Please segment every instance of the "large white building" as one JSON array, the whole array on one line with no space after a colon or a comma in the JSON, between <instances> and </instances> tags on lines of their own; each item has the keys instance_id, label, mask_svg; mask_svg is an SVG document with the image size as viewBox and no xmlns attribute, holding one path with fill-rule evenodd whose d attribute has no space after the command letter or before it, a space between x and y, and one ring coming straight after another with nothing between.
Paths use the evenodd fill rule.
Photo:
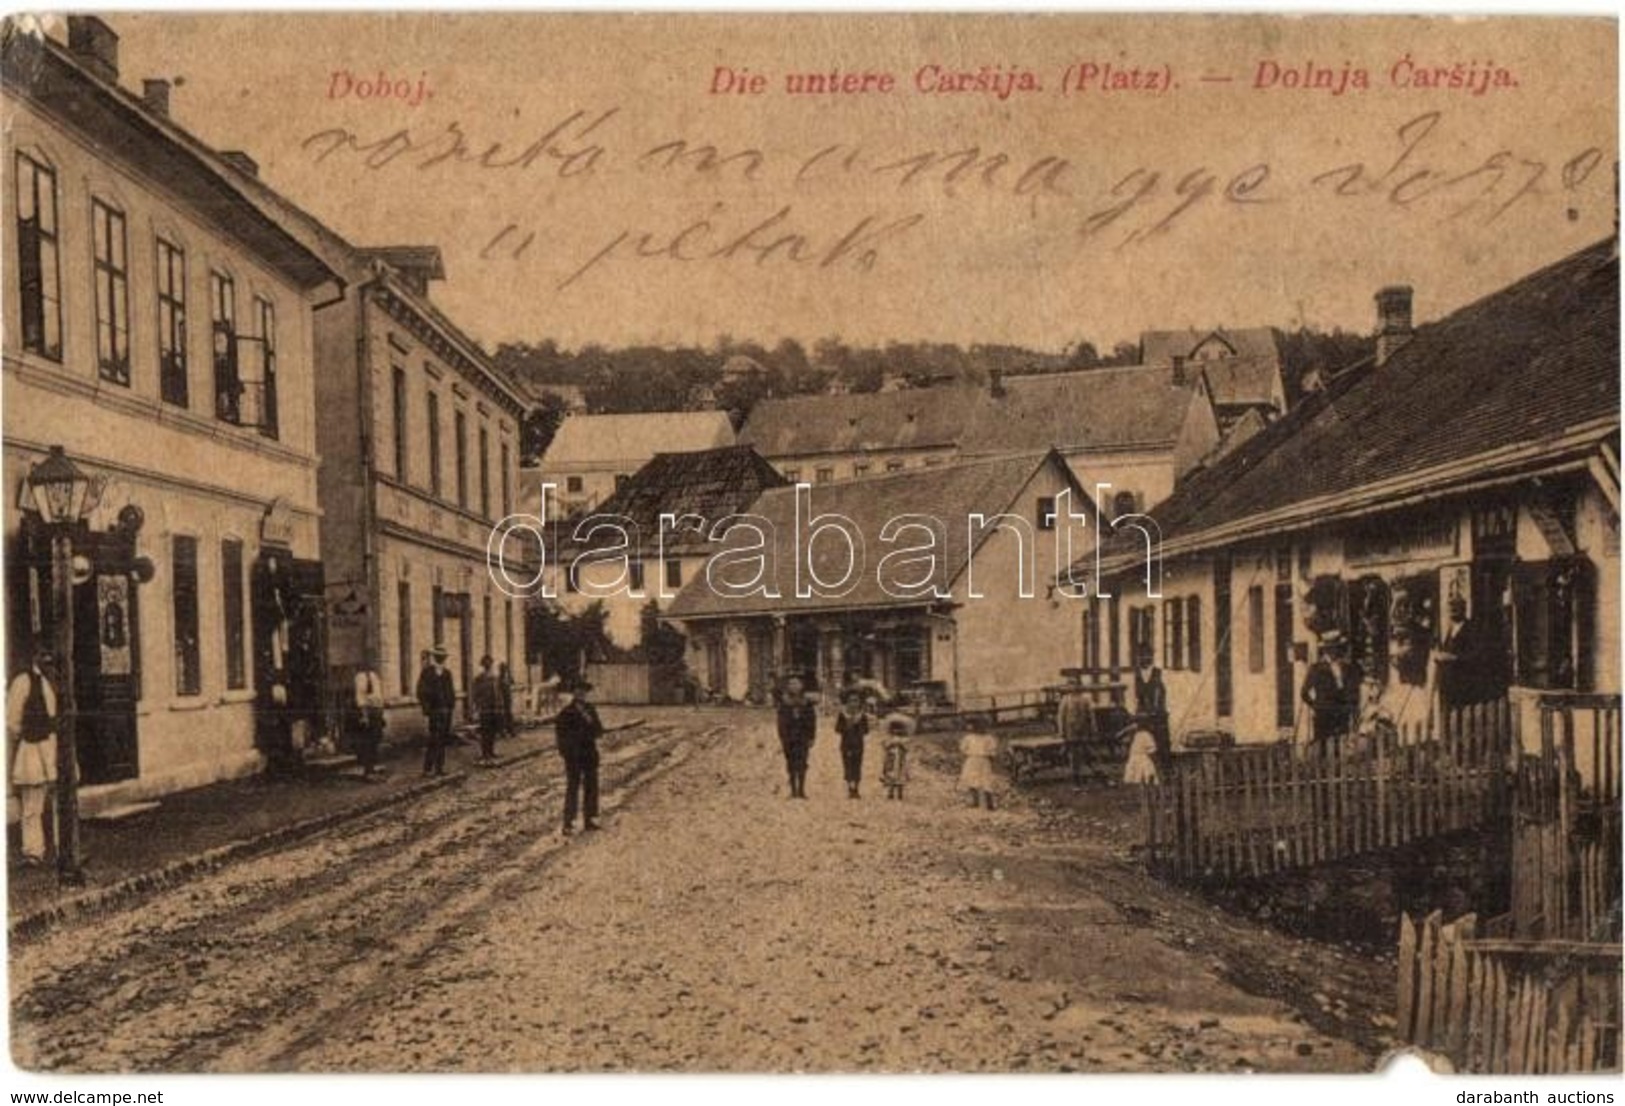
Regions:
<instances>
[{"instance_id":1,"label":"large white building","mask_svg":"<svg viewBox=\"0 0 1625 1106\"><path fill-rule=\"evenodd\" d=\"M139 97L119 85L116 34L98 18L69 16L67 44L13 28L4 40L5 146L4 419L7 657L10 672L52 635L49 563L18 506L19 484L53 445L108 484L82 545L141 515L134 548L157 568L147 585L101 562L74 593L80 760L87 809L253 771L261 763L257 735L273 680L285 683L293 711L319 717L323 644L312 308L343 295L343 281L321 258L288 234L244 180L248 166L204 146L167 117L167 84L152 80Z\"/></svg>"}]
</instances>

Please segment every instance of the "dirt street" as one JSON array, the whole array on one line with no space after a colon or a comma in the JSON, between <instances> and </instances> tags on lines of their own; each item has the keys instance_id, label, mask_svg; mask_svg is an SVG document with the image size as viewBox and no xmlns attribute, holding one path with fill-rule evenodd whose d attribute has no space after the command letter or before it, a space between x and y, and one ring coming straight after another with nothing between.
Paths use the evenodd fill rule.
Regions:
<instances>
[{"instance_id":1,"label":"dirt street","mask_svg":"<svg viewBox=\"0 0 1625 1106\"><path fill-rule=\"evenodd\" d=\"M1146 880L1122 855L1123 820L1094 822L1035 789L990 814L961 804L948 755L924 747L904 803L881 798L878 748L868 758L863 799L848 800L827 721L814 748L808 801L787 799L770 716L759 711L652 712L649 726L605 741L606 828L565 842L557 833L561 778L556 757L515 765L213 875L113 915L12 948L13 1058L27 1069L92 1071L997 1070L1366 1070L1379 1052L1389 976L1384 965L1283 936Z\"/></svg>"}]
</instances>

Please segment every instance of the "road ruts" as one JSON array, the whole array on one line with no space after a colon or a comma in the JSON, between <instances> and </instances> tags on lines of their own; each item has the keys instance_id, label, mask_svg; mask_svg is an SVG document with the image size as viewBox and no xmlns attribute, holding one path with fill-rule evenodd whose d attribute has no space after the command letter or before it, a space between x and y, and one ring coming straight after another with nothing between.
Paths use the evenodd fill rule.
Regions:
<instances>
[{"instance_id":1,"label":"road ruts","mask_svg":"<svg viewBox=\"0 0 1625 1106\"><path fill-rule=\"evenodd\" d=\"M495 772L471 774L467 783L346 824L294 847L223 870L126 911L62 930L12 950L12 1052L18 1065L35 1070L110 1071L273 1071L294 1069L301 1051L351 1014L412 985L416 967L471 928L489 904L540 886L550 858L567 845L557 835L561 781L557 757L545 756ZM646 783L685 762L695 749L717 739L725 725L660 723L604 742L603 807L613 812Z\"/></svg>"}]
</instances>

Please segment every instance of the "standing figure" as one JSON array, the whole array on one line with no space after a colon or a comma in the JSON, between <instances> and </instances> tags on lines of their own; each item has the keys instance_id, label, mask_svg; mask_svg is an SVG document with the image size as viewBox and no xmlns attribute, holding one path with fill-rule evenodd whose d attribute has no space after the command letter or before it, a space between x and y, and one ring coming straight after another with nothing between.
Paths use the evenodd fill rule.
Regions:
<instances>
[{"instance_id":1,"label":"standing figure","mask_svg":"<svg viewBox=\"0 0 1625 1106\"><path fill-rule=\"evenodd\" d=\"M999 750L998 739L991 733L990 719L986 716L972 716L960 743L960 752L964 758L959 783L961 789L969 792L971 807L984 807L991 812L995 807L994 791L997 785L994 762Z\"/></svg>"},{"instance_id":2,"label":"standing figure","mask_svg":"<svg viewBox=\"0 0 1625 1106\"><path fill-rule=\"evenodd\" d=\"M373 776L384 729L384 699L381 680L377 672L364 665L354 676L353 737L356 754L365 779Z\"/></svg>"},{"instance_id":3,"label":"standing figure","mask_svg":"<svg viewBox=\"0 0 1625 1106\"><path fill-rule=\"evenodd\" d=\"M596 830L599 798L599 757L597 741L604 731L597 710L587 699L593 685L578 677L567 689L568 699L555 718L556 743L566 772L566 790L562 834L570 837L578 808L583 813L583 831Z\"/></svg>"},{"instance_id":4,"label":"standing figure","mask_svg":"<svg viewBox=\"0 0 1625 1106\"><path fill-rule=\"evenodd\" d=\"M840 750L849 798L858 800L862 771L864 744L869 728L869 721L861 693L850 691L843 696L841 708L836 720L836 728L840 743Z\"/></svg>"},{"instance_id":5,"label":"standing figure","mask_svg":"<svg viewBox=\"0 0 1625 1106\"><path fill-rule=\"evenodd\" d=\"M28 669L14 678L7 692L7 733L12 745L9 778L17 794L20 813L21 854L24 864L41 865L46 860L47 800L57 778L57 753L58 703L51 676L52 658L48 652L41 650L36 652Z\"/></svg>"},{"instance_id":6,"label":"standing figure","mask_svg":"<svg viewBox=\"0 0 1625 1106\"><path fill-rule=\"evenodd\" d=\"M1134 673L1135 709L1139 726L1149 733L1153 744L1157 769L1165 774L1171 766L1171 740L1167 694L1160 669L1154 666L1149 654L1142 654Z\"/></svg>"},{"instance_id":7,"label":"standing figure","mask_svg":"<svg viewBox=\"0 0 1625 1106\"><path fill-rule=\"evenodd\" d=\"M1504 651L1495 632L1484 619L1468 616L1466 599L1454 595L1449 601L1447 626L1440 636L1435 653L1437 684L1441 710L1448 711L1494 699L1504 694Z\"/></svg>"},{"instance_id":8,"label":"standing figure","mask_svg":"<svg viewBox=\"0 0 1625 1106\"><path fill-rule=\"evenodd\" d=\"M497 665L497 677L501 695L502 733L504 737L513 737L517 735L517 728L514 710L514 697L515 683L509 666L505 661Z\"/></svg>"},{"instance_id":9,"label":"standing figure","mask_svg":"<svg viewBox=\"0 0 1625 1106\"><path fill-rule=\"evenodd\" d=\"M1346 645L1340 632L1331 631L1322 636L1319 659L1308 669L1300 698L1313 712L1313 740L1318 743L1340 738L1349 733L1356 720L1360 705L1361 675L1357 666L1348 661Z\"/></svg>"},{"instance_id":10,"label":"standing figure","mask_svg":"<svg viewBox=\"0 0 1625 1106\"><path fill-rule=\"evenodd\" d=\"M804 682L798 676L791 676L786 680L781 692L777 715L777 728L789 780L791 798L806 799L805 786L810 751L816 736L816 709L806 694Z\"/></svg>"},{"instance_id":11,"label":"standing figure","mask_svg":"<svg viewBox=\"0 0 1625 1106\"><path fill-rule=\"evenodd\" d=\"M903 800L904 788L908 778L908 767L909 737L913 727L912 721L906 716L901 714L892 714L883 719L886 735L883 742L883 764L881 778L889 799Z\"/></svg>"},{"instance_id":12,"label":"standing figure","mask_svg":"<svg viewBox=\"0 0 1625 1106\"><path fill-rule=\"evenodd\" d=\"M480 661L480 674L475 678L472 690L473 707L477 722L480 749L479 764L489 766L495 763L495 743L504 726L503 700L501 684L497 675L492 670L493 658L485 654Z\"/></svg>"},{"instance_id":13,"label":"standing figure","mask_svg":"<svg viewBox=\"0 0 1625 1106\"><path fill-rule=\"evenodd\" d=\"M446 750L453 740L452 726L456 703L456 693L452 675L444 664L449 652L443 644L437 643L431 651L429 665L421 672L416 689L417 698L428 722L428 734L423 767L423 775L444 775Z\"/></svg>"}]
</instances>

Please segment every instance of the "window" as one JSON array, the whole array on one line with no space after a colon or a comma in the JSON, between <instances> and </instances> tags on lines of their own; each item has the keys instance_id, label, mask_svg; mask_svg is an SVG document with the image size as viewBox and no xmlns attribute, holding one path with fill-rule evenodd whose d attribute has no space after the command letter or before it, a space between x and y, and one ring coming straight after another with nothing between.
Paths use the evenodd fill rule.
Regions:
<instances>
[{"instance_id":1,"label":"window","mask_svg":"<svg viewBox=\"0 0 1625 1106\"><path fill-rule=\"evenodd\" d=\"M60 268L55 171L25 154L17 153L17 232L23 349L60 362L62 355L62 328L60 294Z\"/></svg>"},{"instance_id":2,"label":"window","mask_svg":"<svg viewBox=\"0 0 1625 1106\"><path fill-rule=\"evenodd\" d=\"M197 538L177 535L172 540L172 568L173 622L176 694L184 696L201 695L201 667L200 663Z\"/></svg>"},{"instance_id":3,"label":"window","mask_svg":"<svg viewBox=\"0 0 1625 1106\"><path fill-rule=\"evenodd\" d=\"M395 365L392 369L392 415L394 439L394 476L404 484L408 479L408 391L405 369Z\"/></svg>"},{"instance_id":4,"label":"window","mask_svg":"<svg viewBox=\"0 0 1625 1106\"><path fill-rule=\"evenodd\" d=\"M926 459L924 463L926 467L939 467L942 463L942 458L939 456L931 456Z\"/></svg>"},{"instance_id":5,"label":"window","mask_svg":"<svg viewBox=\"0 0 1625 1106\"><path fill-rule=\"evenodd\" d=\"M279 424L277 382L277 334L275 308L273 303L263 297L256 297L255 304L259 331L263 346L263 375L260 417L258 421L260 434L275 440L279 435Z\"/></svg>"},{"instance_id":6,"label":"window","mask_svg":"<svg viewBox=\"0 0 1625 1106\"><path fill-rule=\"evenodd\" d=\"M566 491L573 494L580 494L583 490L584 484L582 476L566 476Z\"/></svg>"},{"instance_id":7,"label":"window","mask_svg":"<svg viewBox=\"0 0 1625 1106\"><path fill-rule=\"evenodd\" d=\"M1113 498L1113 514L1114 518L1136 513L1138 509L1139 500L1137 494L1132 491L1118 491Z\"/></svg>"},{"instance_id":8,"label":"window","mask_svg":"<svg viewBox=\"0 0 1625 1106\"><path fill-rule=\"evenodd\" d=\"M1265 609L1263 588L1259 586L1249 587L1247 598L1248 624L1248 669L1251 674L1260 674L1264 672L1266 663L1265 648Z\"/></svg>"},{"instance_id":9,"label":"window","mask_svg":"<svg viewBox=\"0 0 1625 1106\"><path fill-rule=\"evenodd\" d=\"M510 468L511 464L511 452L508 443L504 441L500 447L500 472L501 506L504 517L512 513Z\"/></svg>"},{"instance_id":10,"label":"window","mask_svg":"<svg viewBox=\"0 0 1625 1106\"><path fill-rule=\"evenodd\" d=\"M801 476L801 472L799 468L786 468L783 473L785 480L791 483L796 483L800 481Z\"/></svg>"},{"instance_id":11,"label":"window","mask_svg":"<svg viewBox=\"0 0 1625 1106\"><path fill-rule=\"evenodd\" d=\"M493 633L492 602L490 595L484 595L482 599L483 647L483 654L490 657L493 652Z\"/></svg>"},{"instance_id":12,"label":"window","mask_svg":"<svg viewBox=\"0 0 1625 1106\"><path fill-rule=\"evenodd\" d=\"M1137 665L1141 663L1151 663L1155 656L1154 645L1155 607L1143 606L1130 609L1131 663Z\"/></svg>"},{"instance_id":13,"label":"window","mask_svg":"<svg viewBox=\"0 0 1625 1106\"><path fill-rule=\"evenodd\" d=\"M163 402L185 408L189 403L186 316L186 264L184 252L169 241L159 238L156 244L158 320L159 340L159 389Z\"/></svg>"},{"instance_id":14,"label":"window","mask_svg":"<svg viewBox=\"0 0 1625 1106\"><path fill-rule=\"evenodd\" d=\"M454 413L454 450L456 502L459 507L466 509L468 505L467 452L468 442L466 413L457 409Z\"/></svg>"},{"instance_id":15,"label":"window","mask_svg":"<svg viewBox=\"0 0 1625 1106\"><path fill-rule=\"evenodd\" d=\"M439 396L430 390L427 394L426 413L427 417L430 482L430 490L438 497L442 492L442 475L440 441Z\"/></svg>"},{"instance_id":16,"label":"window","mask_svg":"<svg viewBox=\"0 0 1625 1106\"><path fill-rule=\"evenodd\" d=\"M867 463L854 463L853 468L853 476L858 477L865 476L870 472L871 466Z\"/></svg>"},{"instance_id":17,"label":"window","mask_svg":"<svg viewBox=\"0 0 1625 1106\"><path fill-rule=\"evenodd\" d=\"M244 568L243 545L240 540L224 539L221 546L223 620L227 687L232 690L247 688L245 623L244 618Z\"/></svg>"},{"instance_id":18,"label":"window","mask_svg":"<svg viewBox=\"0 0 1625 1106\"><path fill-rule=\"evenodd\" d=\"M241 385L238 361L234 280L229 276L217 271L210 271L210 286L216 418L233 424L241 422Z\"/></svg>"},{"instance_id":19,"label":"window","mask_svg":"<svg viewBox=\"0 0 1625 1106\"><path fill-rule=\"evenodd\" d=\"M411 585L408 581L402 580L397 582L397 636L398 654L397 661L399 669L401 694L410 696L415 693L414 681L416 673L414 658Z\"/></svg>"},{"instance_id":20,"label":"window","mask_svg":"<svg viewBox=\"0 0 1625 1106\"><path fill-rule=\"evenodd\" d=\"M1189 596L1186 601L1185 627L1186 655L1186 666L1190 671L1200 672L1202 667L1202 655L1200 598L1196 596Z\"/></svg>"},{"instance_id":21,"label":"window","mask_svg":"<svg viewBox=\"0 0 1625 1106\"><path fill-rule=\"evenodd\" d=\"M1595 570L1588 558L1580 556L1516 564L1512 578L1516 683L1530 688L1590 691L1595 681ZM1475 613L1471 621L1482 624L1474 647L1480 660L1466 702L1499 698L1505 691L1504 637L1498 620Z\"/></svg>"},{"instance_id":22,"label":"window","mask_svg":"<svg viewBox=\"0 0 1625 1106\"><path fill-rule=\"evenodd\" d=\"M1101 668L1101 616L1105 602L1097 598L1092 600L1082 609L1082 641L1083 645L1082 666L1086 671Z\"/></svg>"},{"instance_id":23,"label":"window","mask_svg":"<svg viewBox=\"0 0 1625 1106\"><path fill-rule=\"evenodd\" d=\"M483 424L479 429L478 446L479 499L479 512L484 517L489 518L491 512L489 446L489 431Z\"/></svg>"},{"instance_id":24,"label":"window","mask_svg":"<svg viewBox=\"0 0 1625 1106\"><path fill-rule=\"evenodd\" d=\"M504 646L503 657L512 667L513 663L513 604L505 599L503 603L504 619Z\"/></svg>"},{"instance_id":25,"label":"window","mask_svg":"<svg viewBox=\"0 0 1625 1106\"><path fill-rule=\"evenodd\" d=\"M98 372L103 379L125 386L130 382L127 233L124 214L98 199L92 199L92 219Z\"/></svg>"},{"instance_id":26,"label":"window","mask_svg":"<svg viewBox=\"0 0 1625 1106\"><path fill-rule=\"evenodd\" d=\"M905 464L902 460L889 460L885 466L885 472L892 473L903 471Z\"/></svg>"},{"instance_id":27,"label":"window","mask_svg":"<svg viewBox=\"0 0 1625 1106\"><path fill-rule=\"evenodd\" d=\"M1178 598L1166 600L1162 605L1163 623L1163 667L1168 670L1181 670L1184 666L1184 602Z\"/></svg>"},{"instance_id":28,"label":"window","mask_svg":"<svg viewBox=\"0 0 1625 1106\"><path fill-rule=\"evenodd\" d=\"M629 572L630 588L634 591L642 591L644 587L644 563L640 560L631 560L629 564Z\"/></svg>"},{"instance_id":29,"label":"window","mask_svg":"<svg viewBox=\"0 0 1625 1106\"><path fill-rule=\"evenodd\" d=\"M815 479L818 484L826 484L832 482L834 478L834 469L831 467L821 467L816 470Z\"/></svg>"},{"instance_id":30,"label":"window","mask_svg":"<svg viewBox=\"0 0 1625 1106\"><path fill-rule=\"evenodd\" d=\"M1056 496L1039 496L1036 501L1036 522L1038 530L1055 530L1057 525L1056 514Z\"/></svg>"},{"instance_id":31,"label":"window","mask_svg":"<svg viewBox=\"0 0 1625 1106\"><path fill-rule=\"evenodd\" d=\"M431 590L432 618L432 638L434 646L441 646L444 642L444 593L441 585L434 585Z\"/></svg>"},{"instance_id":32,"label":"window","mask_svg":"<svg viewBox=\"0 0 1625 1106\"><path fill-rule=\"evenodd\" d=\"M664 568L665 576L665 584L668 589L679 589L682 585L682 565L679 558L666 559Z\"/></svg>"}]
</instances>

